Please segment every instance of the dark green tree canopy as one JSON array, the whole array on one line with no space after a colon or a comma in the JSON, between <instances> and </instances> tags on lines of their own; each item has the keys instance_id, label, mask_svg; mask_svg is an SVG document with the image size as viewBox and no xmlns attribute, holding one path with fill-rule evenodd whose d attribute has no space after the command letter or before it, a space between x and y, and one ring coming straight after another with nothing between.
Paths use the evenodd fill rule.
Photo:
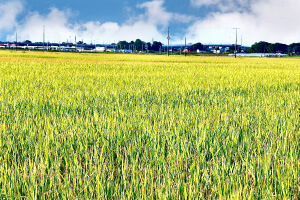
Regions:
<instances>
[{"instance_id":1,"label":"dark green tree canopy","mask_svg":"<svg viewBox=\"0 0 300 200\"><path fill-rule=\"evenodd\" d=\"M276 53L288 53L288 45L279 43L274 43L276 44L272 44L273 48L273 52Z\"/></svg>"},{"instance_id":2,"label":"dark green tree canopy","mask_svg":"<svg viewBox=\"0 0 300 200\"><path fill-rule=\"evenodd\" d=\"M285 44L279 43L272 44L264 41L263 41L256 43L250 47L248 51L251 53L284 53L284 54L288 53L289 47L289 46Z\"/></svg>"},{"instance_id":3,"label":"dark green tree canopy","mask_svg":"<svg viewBox=\"0 0 300 200\"><path fill-rule=\"evenodd\" d=\"M150 42L145 42L140 39L135 39L137 40L129 42L125 41L120 41L116 44L114 43L110 45L116 46L117 49L130 49L140 51L159 51L162 47L163 44L162 43L154 40L152 45Z\"/></svg>"},{"instance_id":4,"label":"dark green tree canopy","mask_svg":"<svg viewBox=\"0 0 300 200\"><path fill-rule=\"evenodd\" d=\"M270 43L263 41L256 43L250 47L248 51L251 53L272 53L267 51L271 50L270 49L270 46L269 48L267 47L271 44Z\"/></svg>"},{"instance_id":5,"label":"dark green tree canopy","mask_svg":"<svg viewBox=\"0 0 300 200\"><path fill-rule=\"evenodd\" d=\"M190 48L192 51L201 50L205 49L204 48L203 44L201 43L196 43L192 45L191 44Z\"/></svg>"},{"instance_id":6,"label":"dark green tree canopy","mask_svg":"<svg viewBox=\"0 0 300 200\"><path fill-rule=\"evenodd\" d=\"M29 40L25 40L24 43L26 44L30 44L33 43Z\"/></svg>"},{"instance_id":7,"label":"dark green tree canopy","mask_svg":"<svg viewBox=\"0 0 300 200\"><path fill-rule=\"evenodd\" d=\"M154 41L152 45L152 49L150 50L155 51L159 51L162 47L163 44L161 42L155 41Z\"/></svg>"},{"instance_id":8,"label":"dark green tree canopy","mask_svg":"<svg viewBox=\"0 0 300 200\"><path fill-rule=\"evenodd\" d=\"M117 48L120 49L129 49L129 43L126 41L119 41L117 44Z\"/></svg>"},{"instance_id":9,"label":"dark green tree canopy","mask_svg":"<svg viewBox=\"0 0 300 200\"><path fill-rule=\"evenodd\" d=\"M292 43L294 44L290 44L288 48L291 53L294 53L299 54L300 52L300 43Z\"/></svg>"},{"instance_id":10,"label":"dark green tree canopy","mask_svg":"<svg viewBox=\"0 0 300 200\"><path fill-rule=\"evenodd\" d=\"M136 40L134 43L135 48L138 52L139 51L145 50L145 42L141 41L143 40L137 39Z\"/></svg>"}]
</instances>

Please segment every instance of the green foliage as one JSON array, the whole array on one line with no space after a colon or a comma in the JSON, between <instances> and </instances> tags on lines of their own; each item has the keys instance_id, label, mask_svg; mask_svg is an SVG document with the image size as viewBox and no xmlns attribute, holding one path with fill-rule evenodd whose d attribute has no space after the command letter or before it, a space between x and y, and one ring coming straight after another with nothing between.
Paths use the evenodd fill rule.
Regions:
<instances>
[{"instance_id":1,"label":"green foliage","mask_svg":"<svg viewBox=\"0 0 300 200\"><path fill-rule=\"evenodd\" d=\"M251 47L248 51L251 53L284 53L284 54L288 53L289 46L285 44L277 43L273 44L266 42L258 42L251 46Z\"/></svg>"},{"instance_id":2,"label":"green foliage","mask_svg":"<svg viewBox=\"0 0 300 200\"><path fill-rule=\"evenodd\" d=\"M201 43L196 43L192 45L191 44L190 48L192 51L203 50L204 48L203 44Z\"/></svg>"},{"instance_id":3,"label":"green foliage","mask_svg":"<svg viewBox=\"0 0 300 200\"><path fill-rule=\"evenodd\" d=\"M272 50L270 47L270 43L262 41L257 43L256 43L249 48L248 51L251 53L272 53L267 51Z\"/></svg>"},{"instance_id":4,"label":"green foliage","mask_svg":"<svg viewBox=\"0 0 300 200\"><path fill-rule=\"evenodd\" d=\"M279 43L276 43L272 45L273 47L273 52L276 53L288 53L288 45Z\"/></svg>"},{"instance_id":5,"label":"green foliage","mask_svg":"<svg viewBox=\"0 0 300 200\"><path fill-rule=\"evenodd\" d=\"M137 39L136 40L134 43L135 48L138 52L139 51L145 50L145 42L141 41L143 40Z\"/></svg>"},{"instance_id":6,"label":"green foliage","mask_svg":"<svg viewBox=\"0 0 300 200\"><path fill-rule=\"evenodd\" d=\"M153 43L151 49L151 50L156 51L157 51L157 52L161 50L163 44L162 43L157 41L153 41Z\"/></svg>"},{"instance_id":7,"label":"green foliage","mask_svg":"<svg viewBox=\"0 0 300 200\"><path fill-rule=\"evenodd\" d=\"M32 42L29 40L25 40L23 43L31 44Z\"/></svg>"},{"instance_id":8,"label":"green foliage","mask_svg":"<svg viewBox=\"0 0 300 200\"><path fill-rule=\"evenodd\" d=\"M129 49L129 45L131 45L126 41L119 41L117 44L117 48L120 49Z\"/></svg>"},{"instance_id":9,"label":"green foliage","mask_svg":"<svg viewBox=\"0 0 300 200\"><path fill-rule=\"evenodd\" d=\"M162 43L160 42L154 41L152 45L150 42L147 42L147 43L139 39L138 38L135 42L131 41L129 44L127 41L119 41L116 46L117 46L118 49L132 49L133 45L135 50L136 49L138 51L143 51L141 50L147 51L145 50L152 51L159 51L162 46Z\"/></svg>"},{"instance_id":10,"label":"green foliage","mask_svg":"<svg viewBox=\"0 0 300 200\"><path fill-rule=\"evenodd\" d=\"M300 197L299 169L300 149L300 64L299 59L275 59L208 57L156 56L135 55L16 52L0 51L0 199L261 199L265 198L278 199L296 199Z\"/></svg>"},{"instance_id":11,"label":"green foliage","mask_svg":"<svg viewBox=\"0 0 300 200\"><path fill-rule=\"evenodd\" d=\"M290 45L289 44L289 48L290 52L298 54L300 53L300 43L294 43Z\"/></svg>"}]
</instances>

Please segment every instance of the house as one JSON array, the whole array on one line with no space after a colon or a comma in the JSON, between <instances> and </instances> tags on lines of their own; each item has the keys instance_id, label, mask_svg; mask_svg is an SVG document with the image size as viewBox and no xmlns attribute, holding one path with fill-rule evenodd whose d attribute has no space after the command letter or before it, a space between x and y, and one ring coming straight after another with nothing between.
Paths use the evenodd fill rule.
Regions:
<instances>
[{"instance_id":1,"label":"house","mask_svg":"<svg viewBox=\"0 0 300 200\"><path fill-rule=\"evenodd\" d=\"M106 50L107 49L103 46L96 46L95 51L96 52L105 52Z\"/></svg>"},{"instance_id":2,"label":"house","mask_svg":"<svg viewBox=\"0 0 300 200\"><path fill-rule=\"evenodd\" d=\"M288 54L274 53L237 53L237 56L246 57L285 57L289 56ZM235 54L229 54L229 56L235 56Z\"/></svg>"}]
</instances>

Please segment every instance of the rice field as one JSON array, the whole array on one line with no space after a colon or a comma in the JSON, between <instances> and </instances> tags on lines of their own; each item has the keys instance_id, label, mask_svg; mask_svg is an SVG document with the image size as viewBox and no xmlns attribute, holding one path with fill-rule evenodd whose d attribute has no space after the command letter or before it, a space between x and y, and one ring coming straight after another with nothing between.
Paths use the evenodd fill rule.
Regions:
<instances>
[{"instance_id":1,"label":"rice field","mask_svg":"<svg viewBox=\"0 0 300 200\"><path fill-rule=\"evenodd\" d=\"M228 199L300 199L300 58L269 58L189 57L175 56L91 54L21 52L0 51L0 199L7 199Z\"/></svg>"}]
</instances>

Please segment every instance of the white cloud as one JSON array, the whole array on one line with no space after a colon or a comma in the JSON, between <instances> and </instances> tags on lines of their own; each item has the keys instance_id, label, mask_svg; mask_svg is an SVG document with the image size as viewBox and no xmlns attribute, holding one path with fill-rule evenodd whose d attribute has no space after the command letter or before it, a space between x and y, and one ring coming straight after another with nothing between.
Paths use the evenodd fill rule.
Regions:
<instances>
[{"instance_id":1,"label":"white cloud","mask_svg":"<svg viewBox=\"0 0 300 200\"><path fill-rule=\"evenodd\" d=\"M23 24L19 25L18 28L18 35L20 39L21 40L25 40L27 39L35 41L42 41L43 39L43 28L45 25L45 31L47 38L47 40L57 40L64 38L64 42L67 39L69 34L73 32L71 25L70 27L68 21L68 16L70 15L70 11L67 11L69 10L63 12L55 8L50 8L50 12L47 16L43 16L38 13L39 12L30 13L26 18ZM13 38L13 36L11 36L7 39L9 39Z\"/></svg>"},{"instance_id":2,"label":"white cloud","mask_svg":"<svg viewBox=\"0 0 300 200\"><path fill-rule=\"evenodd\" d=\"M259 2L263 0L190 0L191 4L196 7L210 6L214 6L218 8L220 11L225 12L231 12L236 11L243 12L248 11L251 9L251 5Z\"/></svg>"},{"instance_id":3,"label":"white cloud","mask_svg":"<svg viewBox=\"0 0 300 200\"><path fill-rule=\"evenodd\" d=\"M18 26L18 30L19 40L24 40L28 39L34 41L43 41L43 26L45 26L46 37L46 41L62 42L68 40L74 41L75 36L77 36L77 41L82 39L87 43L93 42L101 43L105 42L108 43L117 42L120 40L125 40L130 41L139 38L146 41L150 41L153 39L162 41L166 40L166 36L161 33L160 28L167 26L172 18L182 23L184 17L186 22L191 19L189 16L183 15L176 13L167 12L163 6L164 2L163 0L154 0L138 5L137 7L145 10L145 13L138 16L133 19L129 19L124 23L121 24L116 22L106 22L102 23L98 21L79 22L71 23L72 19L72 10L60 10L56 8L51 8L49 13L46 15L42 15L37 12L31 13L26 17L25 22ZM14 34L6 38L9 40L14 40Z\"/></svg>"},{"instance_id":4,"label":"white cloud","mask_svg":"<svg viewBox=\"0 0 300 200\"><path fill-rule=\"evenodd\" d=\"M139 8L143 8L146 9L146 13L143 15L142 16L147 23L150 24L156 25L160 25L167 26L172 17L172 13L166 12L163 6L164 1L160 0L153 0L155 1L146 2L140 5L138 5Z\"/></svg>"},{"instance_id":5,"label":"white cloud","mask_svg":"<svg viewBox=\"0 0 300 200\"><path fill-rule=\"evenodd\" d=\"M140 8L142 8L146 9L146 13L143 15L142 16L145 21L149 24L166 26L171 22L169 21L173 20L178 22L185 23L190 22L192 19L192 17L187 15L175 13L167 12L163 6L164 2L164 0L155 0L147 2L146 2L137 6Z\"/></svg>"},{"instance_id":6,"label":"white cloud","mask_svg":"<svg viewBox=\"0 0 300 200\"><path fill-rule=\"evenodd\" d=\"M284 2L281 0L217 0L213 1L203 0L190 0L192 5L200 7L212 7L214 12L209 13L205 18L200 18L196 21L191 16L167 11L164 6L164 0L154 0L137 5L137 9L142 9L144 13L129 19L125 23L92 21L84 22L73 22L75 13L71 10L60 10L52 7L47 15L38 12L26 13L23 21L17 21L17 17L21 12L24 16L24 6L21 0L17 0L9 1L4 3L0 0L0 33L11 32L18 30L18 41L29 39L33 41L43 41L43 26L45 26L46 34L46 41L61 42L69 40L73 41L76 35L78 40L84 39L84 42L110 43L122 40L130 41L139 38L145 41L158 40L166 44L166 31L171 22L182 23L186 22L191 23L185 35L189 42L216 43L235 43L235 31L231 28L240 27L238 43L241 39L240 35L243 34L243 43L247 45L260 41L291 43L300 41L300 20L297 16L300 5L300 0L288 0ZM172 43L182 42L182 38L177 38L171 35ZM11 41L15 41L15 35L14 33L6 38Z\"/></svg>"},{"instance_id":7,"label":"white cloud","mask_svg":"<svg viewBox=\"0 0 300 200\"><path fill-rule=\"evenodd\" d=\"M278 0L261 0L257 1L249 0L239 0L240 3L245 2L249 4L247 9L228 11L230 10L223 11L221 6L219 11L208 15L205 19L197 20L188 30L187 37L191 38L195 41L200 41L204 43L235 43L235 31L231 28L239 26L239 44L241 39L240 35L243 35L244 44L250 45L256 42L261 41L289 43L298 42L300 41L300 19L297 17L299 12L300 2L299 0L290 0L286 1ZM201 1L193 0L194 5L197 1L199 6L204 5L205 1ZM226 0L226 2L233 2L230 0Z\"/></svg>"},{"instance_id":8,"label":"white cloud","mask_svg":"<svg viewBox=\"0 0 300 200\"><path fill-rule=\"evenodd\" d=\"M215 5L219 3L221 1L219 0L212 1L210 0L191 0L191 4L194 6L198 6L199 7L204 6Z\"/></svg>"},{"instance_id":9,"label":"white cloud","mask_svg":"<svg viewBox=\"0 0 300 200\"><path fill-rule=\"evenodd\" d=\"M9 1L4 3L2 2L0 2L0 31L9 31L17 26L17 19L16 21L17 15L21 13L23 9L23 5L18 1Z\"/></svg>"}]
</instances>

